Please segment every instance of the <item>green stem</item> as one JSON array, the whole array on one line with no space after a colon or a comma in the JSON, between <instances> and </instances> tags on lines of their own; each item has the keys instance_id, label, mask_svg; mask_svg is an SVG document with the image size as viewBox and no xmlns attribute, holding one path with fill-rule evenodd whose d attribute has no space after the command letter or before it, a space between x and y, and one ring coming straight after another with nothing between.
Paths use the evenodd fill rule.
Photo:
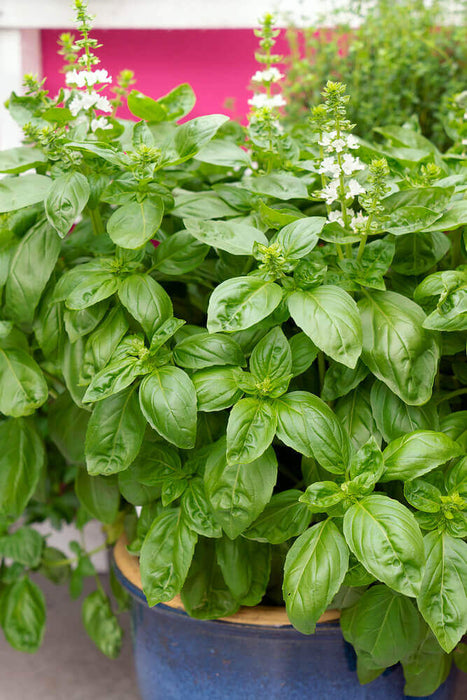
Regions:
<instances>
[{"instance_id":1,"label":"green stem","mask_svg":"<svg viewBox=\"0 0 467 700\"><path fill-rule=\"evenodd\" d=\"M54 567L58 567L70 565L78 562L81 557L79 555L74 557L67 558L56 562L51 562L46 565L51 568ZM87 557L91 557L95 554L106 549L108 544L104 543L90 551L85 553Z\"/></svg>"},{"instance_id":2,"label":"green stem","mask_svg":"<svg viewBox=\"0 0 467 700\"><path fill-rule=\"evenodd\" d=\"M467 387L464 387L451 392L450 392L439 398L436 402L437 406L438 405L453 398L466 394L467 394Z\"/></svg>"},{"instance_id":3,"label":"green stem","mask_svg":"<svg viewBox=\"0 0 467 700\"><path fill-rule=\"evenodd\" d=\"M99 209L96 207L95 209L87 208L92 222L93 230L95 235L100 235L105 233L105 229Z\"/></svg>"},{"instance_id":4,"label":"green stem","mask_svg":"<svg viewBox=\"0 0 467 700\"><path fill-rule=\"evenodd\" d=\"M373 218L373 214L370 214L363 234L359 246L357 256L357 261L360 261L363 255L365 247L371 227Z\"/></svg>"},{"instance_id":5,"label":"green stem","mask_svg":"<svg viewBox=\"0 0 467 700\"><path fill-rule=\"evenodd\" d=\"M320 387L320 394L323 390L325 374L326 370L324 354L321 350L318 353L318 367Z\"/></svg>"},{"instance_id":6,"label":"green stem","mask_svg":"<svg viewBox=\"0 0 467 700\"><path fill-rule=\"evenodd\" d=\"M451 233L451 241L452 245L451 252L451 268L457 268L462 262L463 255L461 243L463 228L461 227Z\"/></svg>"}]
</instances>

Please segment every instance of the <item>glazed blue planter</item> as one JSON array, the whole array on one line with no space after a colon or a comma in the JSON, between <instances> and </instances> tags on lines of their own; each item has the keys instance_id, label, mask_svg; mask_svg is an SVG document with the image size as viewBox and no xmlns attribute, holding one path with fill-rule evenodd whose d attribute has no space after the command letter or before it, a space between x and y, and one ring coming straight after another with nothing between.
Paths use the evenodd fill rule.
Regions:
<instances>
[{"instance_id":1,"label":"glazed blue planter","mask_svg":"<svg viewBox=\"0 0 467 700\"><path fill-rule=\"evenodd\" d=\"M132 619L133 641L136 669L142 700L399 700L406 697L403 692L404 680L400 666L389 669L380 677L366 686L360 686L355 672L356 662L352 647L343 640L338 621L318 624L316 633L311 636L302 635L290 626L278 627L253 625L222 621L204 621L191 618L184 612L161 604L150 609L142 591L115 566L117 576L132 597ZM448 700L454 697L455 677L453 673L438 691L429 697L435 700Z\"/></svg>"}]
</instances>

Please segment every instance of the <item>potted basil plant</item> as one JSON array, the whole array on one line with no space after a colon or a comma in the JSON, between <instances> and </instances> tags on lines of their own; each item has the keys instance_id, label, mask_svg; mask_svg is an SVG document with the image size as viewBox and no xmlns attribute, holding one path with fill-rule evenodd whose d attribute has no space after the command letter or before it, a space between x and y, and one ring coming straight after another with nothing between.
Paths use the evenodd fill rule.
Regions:
<instances>
[{"instance_id":1,"label":"potted basil plant","mask_svg":"<svg viewBox=\"0 0 467 700\"><path fill-rule=\"evenodd\" d=\"M272 16L263 19L251 116L246 130L219 114L183 121L195 103L192 89L183 84L158 101L131 89L131 74L122 74L111 100L105 93L111 78L97 63L86 2L75 0L80 39L62 36L67 88L53 99L36 79L26 76L26 95L12 94L7 108L24 129L25 145L0 154L0 267L2 288L0 334L0 623L8 642L21 651L34 652L43 638L46 609L35 572L69 586L73 598L81 596L84 577L95 575L89 548L75 541L71 557L52 547L33 527L38 522L86 524L92 517L102 521L107 547L116 543L112 602L100 585L82 601L83 622L91 638L108 657L118 656L122 634L117 615L132 601L136 662L142 697L301 697L312 686L318 697L367 697L366 683L373 698L452 697L454 663L466 671L467 589L467 413L462 402L467 392L466 351L467 323L465 94L454 98L447 128L456 145L444 154L413 128L384 126L374 144L355 138L347 118L345 85L328 82L307 123L286 133L280 123L281 96ZM115 112L124 98L136 121L119 119Z\"/></svg>"}]
</instances>

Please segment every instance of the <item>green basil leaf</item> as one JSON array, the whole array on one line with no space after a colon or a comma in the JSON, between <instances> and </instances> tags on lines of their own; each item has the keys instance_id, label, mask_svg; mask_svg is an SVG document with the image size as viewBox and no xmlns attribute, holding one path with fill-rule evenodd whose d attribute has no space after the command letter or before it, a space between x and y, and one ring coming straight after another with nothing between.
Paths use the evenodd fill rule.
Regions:
<instances>
[{"instance_id":1,"label":"green basil leaf","mask_svg":"<svg viewBox=\"0 0 467 700\"><path fill-rule=\"evenodd\" d=\"M418 647L414 653L402 660L402 664L406 683L404 689L405 695L414 696L428 696L435 692L438 688L447 678L451 669L452 661L451 657L445 654L428 626L426 626L422 635L422 639Z\"/></svg>"},{"instance_id":2,"label":"green basil leaf","mask_svg":"<svg viewBox=\"0 0 467 700\"><path fill-rule=\"evenodd\" d=\"M153 335L165 321L173 315L173 309L170 297L160 284L154 280L149 275L137 274L133 274L122 281L119 288L119 297L122 304L140 324L145 332L148 338L151 339Z\"/></svg>"},{"instance_id":3,"label":"green basil leaf","mask_svg":"<svg viewBox=\"0 0 467 700\"><path fill-rule=\"evenodd\" d=\"M123 631L116 617L112 611L110 601L108 597L101 588L90 594L84 599L82 607L82 618L85 629L89 636L99 649L107 656L112 659L117 658L120 652L123 635Z\"/></svg>"},{"instance_id":4,"label":"green basil leaf","mask_svg":"<svg viewBox=\"0 0 467 700\"><path fill-rule=\"evenodd\" d=\"M397 236L407 234L411 234L422 231L426 231L430 226L441 219L442 213L435 212L424 206L403 206L398 208L389 215L388 221L385 225L385 230Z\"/></svg>"},{"instance_id":5,"label":"green basil leaf","mask_svg":"<svg viewBox=\"0 0 467 700\"><path fill-rule=\"evenodd\" d=\"M202 147L209 143L221 126L228 121L228 116L213 114L211 115L203 116L187 121L176 129L174 137L169 137L168 141L162 144L162 150L166 152L164 158L164 164L169 165L175 165L186 161L193 157L200 151Z\"/></svg>"},{"instance_id":6,"label":"green basil leaf","mask_svg":"<svg viewBox=\"0 0 467 700\"><path fill-rule=\"evenodd\" d=\"M280 328L276 327L270 331L264 337L254 348L250 358L250 370L259 381L275 384L280 380L286 380L290 379L292 372L292 352L286 337Z\"/></svg>"},{"instance_id":7,"label":"green basil leaf","mask_svg":"<svg viewBox=\"0 0 467 700\"><path fill-rule=\"evenodd\" d=\"M400 503L381 494L371 494L349 508L344 515L344 536L351 550L368 571L394 590L410 597L415 597L419 592L423 573L424 559L423 539L419 528L412 513Z\"/></svg>"},{"instance_id":8,"label":"green basil leaf","mask_svg":"<svg viewBox=\"0 0 467 700\"><path fill-rule=\"evenodd\" d=\"M232 594L242 605L253 606L259 605L265 594L270 575L271 559L270 545L239 538L231 540L225 536L216 542L216 549L217 559L225 581Z\"/></svg>"},{"instance_id":9,"label":"green basil leaf","mask_svg":"<svg viewBox=\"0 0 467 700\"><path fill-rule=\"evenodd\" d=\"M455 492L457 491L462 497L467 498L467 456L455 462L446 474L446 487L449 493Z\"/></svg>"},{"instance_id":10,"label":"green basil leaf","mask_svg":"<svg viewBox=\"0 0 467 700\"><path fill-rule=\"evenodd\" d=\"M44 465L45 455L43 444L32 423L22 419L11 419L0 423L0 442L4 447L0 455L0 513L17 517L21 515L34 492L38 483Z\"/></svg>"},{"instance_id":11,"label":"green basil leaf","mask_svg":"<svg viewBox=\"0 0 467 700\"><path fill-rule=\"evenodd\" d=\"M164 443L159 444L145 439L139 452L129 469L137 481L145 485L152 486L161 486L165 480L173 478L183 478L188 472L184 471L179 454L176 448Z\"/></svg>"},{"instance_id":12,"label":"green basil leaf","mask_svg":"<svg viewBox=\"0 0 467 700\"><path fill-rule=\"evenodd\" d=\"M48 397L48 387L40 367L28 353L20 349L0 349L0 412L6 415L16 417L31 415L38 408L44 404Z\"/></svg>"},{"instance_id":13,"label":"green basil leaf","mask_svg":"<svg viewBox=\"0 0 467 700\"><path fill-rule=\"evenodd\" d=\"M73 343L67 341L63 344L61 360L61 367L66 386L73 400L79 408L85 407L82 401L86 388L81 385L81 379L80 374L83 363L84 351L84 342L81 337Z\"/></svg>"},{"instance_id":14,"label":"green basil leaf","mask_svg":"<svg viewBox=\"0 0 467 700\"><path fill-rule=\"evenodd\" d=\"M467 451L467 410L465 411L457 411L443 418L440 424L441 431L445 433L463 447L464 451Z\"/></svg>"},{"instance_id":15,"label":"green basil leaf","mask_svg":"<svg viewBox=\"0 0 467 700\"><path fill-rule=\"evenodd\" d=\"M21 527L14 532L0 538L0 556L10 558L14 561L30 568L36 568L41 562L44 545L44 538L35 530L29 527Z\"/></svg>"},{"instance_id":16,"label":"green basil leaf","mask_svg":"<svg viewBox=\"0 0 467 700\"><path fill-rule=\"evenodd\" d=\"M404 484L404 495L409 504L421 511L429 513L435 513L440 511L442 502L442 495L440 490L435 486L428 482L421 479L414 479Z\"/></svg>"},{"instance_id":17,"label":"green basil leaf","mask_svg":"<svg viewBox=\"0 0 467 700\"><path fill-rule=\"evenodd\" d=\"M187 115L194 107L196 100L195 93L189 84L184 83L179 85L168 93L168 94L157 100L157 104L165 110L166 115L164 120L177 120Z\"/></svg>"},{"instance_id":18,"label":"green basil leaf","mask_svg":"<svg viewBox=\"0 0 467 700\"><path fill-rule=\"evenodd\" d=\"M271 498L273 489L277 478L277 461L273 448L268 448L258 459L248 464L228 464L226 456L226 444L225 439L221 439L213 448L207 460L204 478L206 494L213 510L216 519L228 536L233 539L242 533L257 518Z\"/></svg>"},{"instance_id":19,"label":"green basil leaf","mask_svg":"<svg viewBox=\"0 0 467 700\"><path fill-rule=\"evenodd\" d=\"M385 468L381 481L402 480L410 480L431 471L438 466L455 457L461 456L463 452L462 448L444 433L424 430L418 430L398 438L390 443L383 452Z\"/></svg>"},{"instance_id":20,"label":"green basil leaf","mask_svg":"<svg viewBox=\"0 0 467 700\"><path fill-rule=\"evenodd\" d=\"M181 591L189 570L198 536L194 531L189 528L180 509L171 509L157 516L145 538L141 550L140 565L143 590L150 606L169 601Z\"/></svg>"},{"instance_id":21,"label":"green basil leaf","mask_svg":"<svg viewBox=\"0 0 467 700\"><path fill-rule=\"evenodd\" d=\"M165 366L159 368L143 379L140 389L140 402L141 410L151 426L155 430L167 440L181 448L186 449L194 447L196 436L197 409L195 388L191 380L183 370L172 366Z\"/></svg>"},{"instance_id":22,"label":"green basil leaf","mask_svg":"<svg viewBox=\"0 0 467 700\"><path fill-rule=\"evenodd\" d=\"M357 454L352 457L350 468L350 477L352 481L352 486L358 486L362 494L367 490L372 490L381 477L384 471L384 464L383 455L377 442L372 435L367 442L358 450Z\"/></svg>"},{"instance_id":23,"label":"green basil leaf","mask_svg":"<svg viewBox=\"0 0 467 700\"><path fill-rule=\"evenodd\" d=\"M189 217L184 219L184 225L189 234L196 238L200 242L225 251L234 255L251 255L256 242L268 246L268 241L263 232L251 226L233 221L211 221Z\"/></svg>"},{"instance_id":24,"label":"green basil leaf","mask_svg":"<svg viewBox=\"0 0 467 700\"><path fill-rule=\"evenodd\" d=\"M274 405L261 399L249 397L237 402L231 410L227 426L227 459L229 463L249 463L259 458L270 445L275 435L277 423L277 415Z\"/></svg>"},{"instance_id":25,"label":"green basil leaf","mask_svg":"<svg viewBox=\"0 0 467 700\"><path fill-rule=\"evenodd\" d=\"M17 321L28 324L32 323L35 310L56 263L60 252L60 241L57 235L46 222L40 221L27 232L14 251L10 264L5 290L5 312L11 318Z\"/></svg>"},{"instance_id":26,"label":"green basil leaf","mask_svg":"<svg viewBox=\"0 0 467 700\"><path fill-rule=\"evenodd\" d=\"M181 366L191 369L201 369L211 367L218 365L238 365L243 366L245 363L245 358L243 352L238 344L229 336L218 334L201 333L184 338L174 347L174 358L176 363Z\"/></svg>"},{"instance_id":27,"label":"green basil leaf","mask_svg":"<svg viewBox=\"0 0 467 700\"><path fill-rule=\"evenodd\" d=\"M427 272L437 264L446 254L450 248L450 240L443 232L435 232L433 233L414 233L397 238L394 258L391 266L393 270L403 275L420 275Z\"/></svg>"},{"instance_id":28,"label":"green basil leaf","mask_svg":"<svg viewBox=\"0 0 467 700\"><path fill-rule=\"evenodd\" d=\"M151 98L136 90L132 90L127 97L128 108L133 115L148 122L156 122L165 121L167 117L167 111L159 102Z\"/></svg>"},{"instance_id":29,"label":"green basil leaf","mask_svg":"<svg viewBox=\"0 0 467 700\"><path fill-rule=\"evenodd\" d=\"M241 398L243 392L238 388L237 379L237 372L236 368L215 368L202 370L194 373L191 378L197 394L198 410L206 412L217 411L222 410L231 406Z\"/></svg>"},{"instance_id":30,"label":"green basil leaf","mask_svg":"<svg viewBox=\"0 0 467 700\"><path fill-rule=\"evenodd\" d=\"M11 174L19 174L32 168L36 168L42 164L47 163L47 158L40 149L28 146L21 146L19 147L3 150L0 156L0 172Z\"/></svg>"},{"instance_id":31,"label":"green basil leaf","mask_svg":"<svg viewBox=\"0 0 467 700\"><path fill-rule=\"evenodd\" d=\"M67 460L72 463L81 464L85 462L84 449L84 444L87 427L90 416L89 412L83 410L76 406L68 392L65 391L50 405L48 413L48 424L50 436L60 451Z\"/></svg>"},{"instance_id":32,"label":"green basil leaf","mask_svg":"<svg viewBox=\"0 0 467 700\"><path fill-rule=\"evenodd\" d=\"M65 328L71 343L75 342L79 338L87 335L95 329L104 317L108 307L108 302L105 300L87 308L80 310L65 310L64 317Z\"/></svg>"},{"instance_id":33,"label":"green basil leaf","mask_svg":"<svg viewBox=\"0 0 467 700\"><path fill-rule=\"evenodd\" d=\"M136 249L141 247L151 239L155 237L161 223L164 212L164 206L162 198L151 196L151 198L146 199L141 202L133 202L125 204L114 211L107 223L107 230L110 237L115 244L123 248L130 249Z\"/></svg>"},{"instance_id":34,"label":"green basil leaf","mask_svg":"<svg viewBox=\"0 0 467 700\"><path fill-rule=\"evenodd\" d=\"M248 178L243 178L242 185L252 192L259 194L265 194L280 200L288 200L298 198L308 198L308 192L305 182L299 178L292 175L278 173L276 174L264 175Z\"/></svg>"},{"instance_id":35,"label":"green basil leaf","mask_svg":"<svg viewBox=\"0 0 467 700\"><path fill-rule=\"evenodd\" d=\"M426 563L424 576L418 598L418 605L421 613L433 632L442 648L448 653L452 651L465 633L467 629L467 543L459 539L454 538L445 533L431 532L425 536L425 549Z\"/></svg>"},{"instance_id":36,"label":"green basil leaf","mask_svg":"<svg viewBox=\"0 0 467 700\"><path fill-rule=\"evenodd\" d=\"M311 339L318 347L335 360L352 368L355 367L362 350L362 329L357 307L354 301L347 292L333 285L324 285L311 290L293 292L288 300L288 304L291 316L297 324Z\"/></svg>"},{"instance_id":37,"label":"green basil leaf","mask_svg":"<svg viewBox=\"0 0 467 700\"><path fill-rule=\"evenodd\" d=\"M199 241L187 232L183 230L172 235L160 243L160 244L155 250L153 261L153 267L158 270L163 274L175 276L189 272L197 268L205 259L209 251L209 246Z\"/></svg>"},{"instance_id":38,"label":"green basil leaf","mask_svg":"<svg viewBox=\"0 0 467 700\"><path fill-rule=\"evenodd\" d=\"M343 610L341 616L341 626L345 640L353 644L358 652L363 651L371 657L371 662L376 666L383 668L394 665L416 651L420 640L421 622L416 609L412 601L396 593L383 585L379 584L368 589L353 607Z\"/></svg>"},{"instance_id":39,"label":"green basil leaf","mask_svg":"<svg viewBox=\"0 0 467 700\"><path fill-rule=\"evenodd\" d=\"M434 378L438 369L439 349L437 337L422 327L426 316L421 308L409 299L397 293L372 290L359 302L363 329L363 345L362 360L376 377L382 381L408 405L423 405L430 399Z\"/></svg>"},{"instance_id":40,"label":"green basil leaf","mask_svg":"<svg viewBox=\"0 0 467 700\"><path fill-rule=\"evenodd\" d=\"M81 173L72 171L59 176L58 178L54 180L45 200L45 213L50 224L62 238L66 236L77 218L87 204L90 194L90 187L87 178Z\"/></svg>"},{"instance_id":41,"label":"green basil leaf","mask_svg":"<svg viewBox=\"0 0 467 700\"><path fill-rule=\"evenodd\" d=\"M120 495L116 478L111 476L106 477L100 476L90 476L85 470L80 468L75 481L75 488L76 494L80 502L93 517L102 522L108 524L112 524L117 517L120 503Z\"/></svg>"},{"instance_id":42,"label":"green basil leaf","mask_svg":"<svg viewBox=\"0 0 467 700\"><path fill-rule=\"evenodd\" d=\"M355 368L351 369L342 364L331 360L327 371L326 372L323 387L321 394L322 399L326 401L331 401L344 396L357 387L366 377L369 373L368 368L359 360Z\"/></svg>"},{"instance_id":43,"label":"green basil leaf","mask_svg":"<svg viewBox=\"0 0 467 700\"><path fill-rule=\"evenodd\" d=\"M318 242L320 234L327 220L325 217L306 217L290 223L280 230L274 239L274 243L278 243L286 258L296 259L300 259L304 257L314 249Z\"/></svg>"},{"instance_id":44,"label":"green basil leaf","mask_svg":"<svg viewBox=\"0 0 467 700\"><path fill-rule=\"evenodd\" d=\"M309 368L316 358L318 354L318 349L306 334L302 332L300 332L290 338L289 343L292 354L292 374L294 377L304 373Z\"/></svg>"},{"instance_id":45,"label":"green basil leaf","mask_svg":"<svg viewBox=\"0 0 467 700\"><path fill-rule=\"evenodd\" d=\"M151 504L155 501L160 499L162 490L160 486L149 486L139 482L131 467L118 473L118 487L121 494L126 501L136 506L145 506Z\"/></svg>"},{"instance_id":46,"label":"green basil leaf","mask_svg":"<svg viewBox=\"0 0 467 700\"><path fill-rule=\"evenodd\" d=\"M202 192L182 191L176 193L174 197L175 205L171 212L173 216L184 219L187 217L193 217L201 219L205 221L225 217L230 217L238 215L237 211L231 207L215 193L210 191ZM246 155L244 151L233 144L225 144L227 148L231 147L236 148L243 154ZM208 145L207 148L213 148L218 144L224 143L215 141Z\"/></svg>"},{"instance_id":47,"label":"green basil leaf","mask_svg":"<svg viewBox=\"0 0 467 700\"><path fill-rule=\"evenodd\" d=\"M284 598L289 619L296 629L305 634L312 634L315 630L316 624L340 588L348 567L349 552L344 539L332 520L328 519L313 526L299 536L289 551L286 559L284 571Z\"/></svg>"},{"instance_id":48,"label":"green basil leaf","mask_svg":"<svg viewBox=\"0 0 467 700\"><path fill-rule=\"evenodd\" d=\"M66 299L66 305L68 309L77 310L85 309L112 296L117 290L119 285L117 276L111 272L106 271L100 272L90 272L85 275L83 275Z\"/></svg>"},{"instance_id":49,"label":"green basil leaf","mask_svg":"<svg viewBox=\"0 0 467 700\"><path fill-rule=\"evenodd\" d=\"M96 404L88 424L85 447L87 470L92 475L107 475L116 473L124 470L131 464L137 455L142 443L146 425L146 421L140 410L136 387L131 387Z\"/></svg>"},{"instance_id":50,"label":"green basil leaf","mask_svg":"<svg viewBox=\"0 0 467 700\"><path fill-rule=\"evenodd\" d=\"M277 437L288 446L309 457L314 457L324 467L334 473L343 473L349 462L351 449L349 439L337 417L329 407L319 398L307 392L298 391L289 393L275 401L278 416Z\"/></svg>"},{"instance_id":51,"label":"green basil leaf","mask_svg":"<svg viewBox=\"0 0 467 700\"><path fill-rule=\"evenodd\" d=\"M48 177L41 175L33 174L29 174L18 177L5 177L0 180L0 213L3 213L12 211L41 202L47 196L53 181Z\"/></svg>"},{"instance_id":52,"label":"green basil leaf","mask_svg":"<svg viewBox=\"0 0 467 700\"><path fill-rule=\"evenodd\" d=\"M49 580L58 585L66 583L69 579L71 574L71 569L70 565L66 563L67 556L59 550L53 547L45 547L43 552L41 565L38 572ZM57 566L60 561L61 565Z\"/></svg>"},{"instance_id":53,"label":"green basil leaf","mask_svg":"<svg viewBox=\"0 0 467 700\"><path fill-rule=\"evenodd\" d=\"M355 449L358 450L374 435L380 442L381 439L375 423L370 402L370 393L368 383L366 382L343 397L338 399L334 407L335 413L348 434Z\"/></svg>"},{"instance_id":54,"label":"green basil leaf","mask_svg":"<svg viewBox=\"0 0 467 700\"><path fill-rule=\"evenodd\" d=\"M303 504L298 501L303 492L295 489L291 489L275 494L259 516L246 531L242 533L243 537L261 542L268 542L272 544L280 544L299 535L309 526L312 516L310 510Z\"/></svg>"},{"instance_id":55,"label":"green basil leaf","mask_svg":"<svg viewBox=\"0 0 467 700\"><path fill-rule=\"evenodd\" d=\"M438 412L433 401L421 406L414 406L408 405L388 388L383 382L375 381L371 390L371 407L376 424L384 439L388 443L406 434L420 429L437 430L439 426Z\"/></svg>"},{"instance_id":56,"label":"green basil leaf","mask_svg":"<svg viewBox=\"0 0 467 700\"><path fill-rule=\"evenodd\" d=\"M144 363L136 357L129 356L125 358L112 361L96 374L92 379L82 399L83 403L96 402L101 401L120 392L132 384L135 379L145 373Z\"/></svg>"},{"instance_id":57,"label":"green basil leaf","mask_svg":"<svg viewBox=\"0 0 467 700\"><path fill-rule=\"evenodd\" d=\"M51 302L53 290L49 289L43 296L38 308L36 314L33 324L33 328L36 340L39 346L47 359L54 355L57 351L60 352L60 348L64 335L63 313L61 304Z\"/></svg>"},{"instance_id":58,"label":"green basil leaf","mask_svg":"<svg viewBox=\"0 0 467 700\"><path fill-rule=\"evenodd\" d=\"M2 592L0 620L6 639L12 647L19 651L30 653L37 651L41 645L45 629L46 613L45 598L38 586L26 576L18 580Z\"/></svg>"},{"instance_id":59,"label":"green basil leaf","mask_svg":"<svg viewBox=\"0 0 467 700\"><path fill-rule=\"evenodd\" d=\"M89 337L86 342L82 368L81 371L81 378L86 385L109 361L112 355L128 329L128 323L122 309L118 307L114 307L109 313L105 319L93 333Z\"/></svg>"},{"instance_id":60,"label":"green basil leaf","mask_svg":"<svg viewBox=\"0 0 467 700\"><path fill-rule=\"evenodd\" d=\"M302 494L299 500L311 508L312 512L324 512L341 502L345 498L345 494L337 483L330 481L321 481L309 485L304 494Z\"/></svg>"},{"instance_id":61,"label":"green basil leaf","mask_svg":"<svg viewBox=\"0 0 467 700\"><path fill-rule=\"evenodd\" d=\"M204 480L200 477L196 477L189 480L188 485L181 498L181 507L186 521L190 528L202 536L212 538L217 538L222 536L222 531L220 526L215 520L205 491Z\"/></svg>"},{"instance_id":62,"label":"green basil leaf","mask_svg":"<svg viewBox=\"0 0 467 700\"><path fill-rule=\"evenodd\" d=\"M228 587L225 581L220 567L216 559L216 551L215 544L212 540L201 538L197 544L193 560L181 593L181 598L184 606L189 615L198 619L214 619L230 615L236 612L241 605Z\"/></svg>"},{"instance_id":63,"label":"green basil leaf","mask_svg":"<svg viewBox=\"0 0 467 700\"><path fill-rule=\"evenodd\" d=\"M258 277L238 277L229 279L217 286L211 295L208 308L208 320L207 324L209 332L226 331L239 331L249 328L268 316L276 309L282 299L282 289L275 283L262 280Z\"/></svg>"}]
</instances>

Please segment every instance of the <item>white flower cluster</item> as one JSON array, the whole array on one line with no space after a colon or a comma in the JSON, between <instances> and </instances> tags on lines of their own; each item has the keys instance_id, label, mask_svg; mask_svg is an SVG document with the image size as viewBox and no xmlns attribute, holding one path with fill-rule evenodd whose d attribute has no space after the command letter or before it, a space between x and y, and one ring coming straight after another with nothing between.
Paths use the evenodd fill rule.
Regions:
<instances>
[{"instance_id":1,"label":"white flower cluster","mask_svg":"<svg viewBox=\"0 0 467 700\"><path fill-rule=\"evenodd\" d=\"M97 130L95 129L100 129L105 130L112 129L112 126L105 117L101 116L96 119L91 120L91 129L93 133Z\"/></svg>"},{"instance_id":2,"label":"white flower cluster","mask_svg":"<svg viewBox=\"0 0 467 700\"><path fill-rule=\"evenodd\" d=\"M364 215L361 211L351 218L350 224L350 228L356 233L360 233L366 226L368 220L368 216ZM329 223L335 222L343 227L345 226L342 214L340 210L330 212L328 219Z\"/></svg>"},{"instance_id":3,"label":"white flower cluster","mask_svg":"<svg viewBox=\"0 0 467 700\"><path fill-rule=\"evenodd\" d=\"M342 194L341 187L341 177L351 177L344 181L344 193L346 198L352 198L365 193L365 190L352 175L356 172L365 168L365 166L358 157L342 152L351 149L358 148L358 142L355 136L344 132L339 134L334 130L322 134L319 143L329 155L322 160L317 172L333 179L321 190L321 195L325 200L326 204L330 205L339 199ZM340 213L332 212L333 216L328 220L342 222L335 217L340 217Z\"/></svg>"},{"instance_id":4,"label":"white flower cluster","mask_svg":"<svg viewBox=\"0 0 467 700\"><path fill-rule=\"evenodd\" d=\"M112 106L107 98L94 91L90 92L81 92L76 94L69 105L69 109L74 117L82 110L86 110L93 108L109 113L112 113Z\"/></svg>"},{"instance_id":5,"label":"white flower cluster","mask_svg":"<svg viewBox=\"0 0 467 700\"><path fill-rule=\"evenodd\" d=\"M75 86L79 88L88 87L92 87L97 84L112 83L112 78L105 69L98 69L100 70L90 71L86 70L78 71L74 70L67 72L65 80L66 84Z\"/></svg>"},{"instance_id":6,"label":"white flower cluster","mask_svg":"<svg viewBox=\"0 0 467 700\"><path fill-rule=\"evenodd\" d=\"M256 93L252 98L248 100L248 104L257 109L261 109L265 108L270 110L284 106L286 103L286 101L281 94L269 96L265 93Z\"/></svg>"},{"instance_id":7,"label":"white flower cluster","mask_svg":"<svg viewBox=\"0 0 467 700\"><path fill-rule=\"evenodd\" d=\"M270 67L263 71L258 71L252 76L251 81L256 83L267 84L276 83L280 81L284 76L276 67Z\"/></svg>"}]
</instances>

